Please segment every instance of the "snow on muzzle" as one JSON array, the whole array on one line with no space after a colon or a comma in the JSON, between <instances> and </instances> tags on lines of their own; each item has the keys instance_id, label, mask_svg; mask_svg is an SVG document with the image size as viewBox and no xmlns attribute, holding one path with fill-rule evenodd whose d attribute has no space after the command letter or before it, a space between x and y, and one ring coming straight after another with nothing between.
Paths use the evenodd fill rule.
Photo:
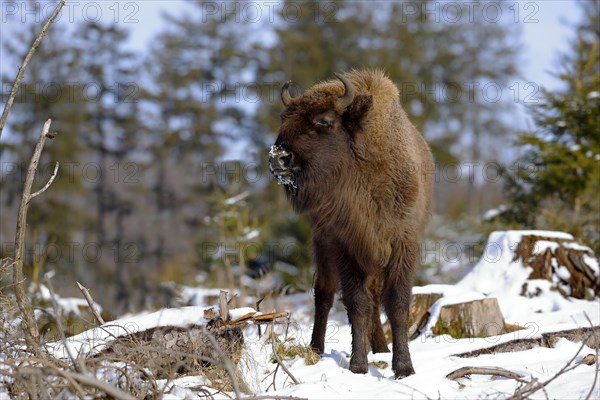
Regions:
<instances>
[{"instance_id":1,"label":"snow on muzzle","mask_svg":"<svg viewBox=\"0 0 600 400\"><path fill-rule=\"evenodd\" d=\"M270 148L269 155L269 168L271 173L276 177L278 184L279 184L291 187L295 189L297 187L293 172L293 165L294 157L293 153L286 151L282 146L274 145Z\"/></svg>"}]
</instances>

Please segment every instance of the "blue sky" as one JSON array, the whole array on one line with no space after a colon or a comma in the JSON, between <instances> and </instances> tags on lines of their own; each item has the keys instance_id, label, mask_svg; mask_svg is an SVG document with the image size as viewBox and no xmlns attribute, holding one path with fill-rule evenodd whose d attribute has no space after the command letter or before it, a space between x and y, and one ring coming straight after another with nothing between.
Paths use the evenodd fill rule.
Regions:
<instances>
[{"instance_id":1,"label":"blue sky","mask_svg":"<svg viewBox=\"0 0 600 400\"><path fill-rule=\"evenodd\" d=\"M580 20L582 16L576 1L558 0L546 0L535 2L520 2L524 3L534 3L539 6L539 10L536 14L537 23L523 23L523 41L525 45L524 60L525 79L530 79L546 87L553 88L557 87L557 80L548 72L558 66L558 55L569 50L569 41L574 40L575 36L572 26Z\"/></svg>"}]
</instances>

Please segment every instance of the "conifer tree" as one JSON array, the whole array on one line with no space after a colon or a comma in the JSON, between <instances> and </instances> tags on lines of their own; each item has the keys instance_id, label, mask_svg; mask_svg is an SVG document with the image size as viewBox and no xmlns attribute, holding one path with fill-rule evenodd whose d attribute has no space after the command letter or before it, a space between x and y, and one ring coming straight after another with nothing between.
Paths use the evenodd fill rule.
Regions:
<instances>
[{"instance_id":1,"label":"conifer tree","mask_svg":"<svg viewBox=\"0 0 600 400\"><path fill-rule=\"evenodd\" d=\"M234 14L220 15L207 15L200 1L189 4L194 11L180 16L164 15L167 28L156 37L144 65L145 76L149 84L142 90L145 135L144 150L146 157L145 174L153 202L149 217L156 228L147 239L149 257L153 266L159 270L173 267L179 257L185 257L188 269L181 274L189 277L190 270L203 261L202 244L214 241L219 236L210 224L205 224L205 217L218 212L211 199L215 191L224 190L229 193L229 189L219 187L228 183L228 177L239 170L229 171L222 158L230 146L239 146L239 142L247 142L249 137L260 133L250 115L251 104L245 96L255 76L252 72L253 56L249 30L244 21Z\"/></svg>"},{"instance_id":2,"label":"conifer tree","mask_svg":"<svg viewBox=\"0 0 600 400\"><path fill-rule=\"evenodd\" d=\"M562 59L562 70L557 76L564 87L559 91L543 90L541 101L530 110L536 127L533 131L523 133L518 142L524 148L524 154L510 171L505 173L510 207L501 217L501 222L529 228L541 228L567 231L587 242L596 252L600 252L600 236L599 232L600 214L600 46L598 2L589 2L584 6L586 18L577 28L578 36L573 45L573 52Z\"/></svg>"}]
</instances>

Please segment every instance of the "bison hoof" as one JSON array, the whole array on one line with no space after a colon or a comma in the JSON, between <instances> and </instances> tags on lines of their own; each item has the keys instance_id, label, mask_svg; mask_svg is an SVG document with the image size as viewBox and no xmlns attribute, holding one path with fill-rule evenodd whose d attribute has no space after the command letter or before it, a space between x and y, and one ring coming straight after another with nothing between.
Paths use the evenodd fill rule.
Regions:
<instances>
[{"instance_id":1,"label":"bison hoof","mask_svg":"<svg viewBox=\"0 0 600 400\"><path fill-rule=\"evenodd\" d=\"M324 353L324 346L319 346L312 344L310 346L312 350L316 353L320 355Z\"/></svg>"},{"instance_id":2,"label":"bison hoof","mask_svg":"<svg viewBox=\"0 0 600 400\"><path fill-rule=\"evenodd\" d=\"M368 371L368 364L366 360L357 360L353 357L350 362L350 363L349 367L350 371L356 374L366 374Z\"/></svg>"},{"instance_id":3,"label":"bison hoof","mask_svg":"<svg viewBox=\"0 0 600 400\"><path fill-rule=\"evenodd\" d=\"M409 376L416 373L415 372L412 366L412 365L406 365L408 366L403 366L399 368L394 368L395 378L397 379L401 379Z\"/></svg>"}]
</instances>

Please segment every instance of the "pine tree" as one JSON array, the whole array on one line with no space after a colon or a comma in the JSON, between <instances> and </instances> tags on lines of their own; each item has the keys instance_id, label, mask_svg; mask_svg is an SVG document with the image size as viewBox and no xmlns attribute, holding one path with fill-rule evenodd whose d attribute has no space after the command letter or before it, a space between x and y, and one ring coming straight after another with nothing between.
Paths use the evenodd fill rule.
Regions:
<instances>
[{"instance_id":1,"label":"pine tree","mask_svg":"<svg viewBox=\"0 0 600 400\"><path fill-rule=\"evenodd\" d=\"M86 144L87 155L83 169L95 171L87 180L89 196L94 198L95 218L87 228L87 240L97 243L104 254L113 257L103 257L94 268L114 278L108 282L108 288L114 288L116 303L125 310L128 306L131 291L127 290L129 277L126 270L136 271L138 268L126 268L125 241L131 233L123 223L135 213L133 196L140 179L140 165L132 160L132 156L138 146L140 125L138 109L140 85L134 53L124 47L129 32L116 24L86 23L78 26L73 35L73 50L77 55L79 72L86 85L91 88L81 100L84 104L85 129L78 133Z\"/></svg>"},{"instance_id":2,"label":"pine tree","mask_svg":"<svg viewBox=\"0 0 600 400\"><path fill-rule=\"evenodd\" d=\"M46 270L69 271L69 277L95 283L95 289L105 291L117 287L119 301L127 298L125 267L124 262L133 251L123 254L130 230L126 223L133 211L131 197L136 188L131 180L140 179L136 164L131 161L131 154L137 143L138 122L135 65L131 53L124 48L127 32L114 25L90 23L77 25L70 31L58 24L51 28L30 63L16 103L8 120L10 134L3 138L1 157L17 167L16 171L2 177L2 239L9 238L14 227L10 221L21 186L33 144L39 134L40 125L49 117L53 119L52 128L58 132L57 139L50 144L42 156L40 184L45 183L57 160L61 165L57 178L40 203L30 210L28 221L31 234L27 241L32 246L26 252L34 281ZM18 61L40 29L32 25L17 33L17 40L3 42L8 56ZM11 76L2 76L3 82L11 81ZM111 298L104 301L109 307Z\"/></svg>"},{"instance_id":3,"label":"pine tree","mask_svg":"<svg viewBox=\"0 0 600 400\"><path fill-rule=\"evenodd\" d=\"M600 251L600 196L600 36L598 32L598 3L589 2L587 7L597 10L584 14L588 17L579 27L573 53L563 58L563 70L558 76L565 89L557 91L543 90L541 102L530 110L536 127L533 132L524 132L518 142L525 150L524 156L516 163L512 171L505 171L510 207L501 217L501 222L529 228L541 228L567 231L584 240L598 252Z\"/></svg>"},{"instance_id":4,"label":"pine tree","mask_svg":"<svg viewBox=\"0 0 600 400\"><path fill-rule=\"evenodd\" d=\"M230 173L222 159L229 147L261 133L251 117L251 105L246 97L254 80L254 57L251 31L239 17L231 13L226 17L213 16L207 17L203 10L203 2L189 4L195 11L180 16L164 15L168 27L156 37L143 68L149 83L142 93L146 136L144 151L146 156L145 175L152 194L153 206L148 217L157 229L146 236L149 258L156 271L179 270L182 276L190 276L204 259L202 244L218 241L219 230L204 220L219 211L219 206L212 201L212 196L221 190L234 194L227 186ZM159 271L163 278L168 274Z\"/></svg>"}]
</instances>

